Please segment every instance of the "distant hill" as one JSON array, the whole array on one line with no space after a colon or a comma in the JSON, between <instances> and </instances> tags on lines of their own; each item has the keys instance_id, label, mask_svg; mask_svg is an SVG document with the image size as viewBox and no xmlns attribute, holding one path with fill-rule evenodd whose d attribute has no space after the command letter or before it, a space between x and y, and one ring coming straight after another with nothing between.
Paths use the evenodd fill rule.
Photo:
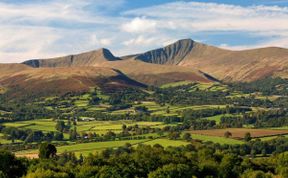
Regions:
<instances>
[{"instance_id":1,"label":"distant hill","mask_svg":"<svg viewBox=\"0 0 288 178\"><path fill-rule=\"evenodd\" d=\"M112 86L115 88L122 87L145 87L149 85L154 85L158 86L169 83L182 81L203 82L213 82L221 80L226 82L253 81L269 76L288 78L288 49L272 47L257 49L237 51L227 50L196 42L190 39L183 39L165 47L137 54L120 57L115 57L109 50L104 48L88 52L60 57L45 59L37 59L25 61L21 64L0 64L0 83L1 91L11 92L15 95L30 93L37 93L41 95L61 94L69 92L80 92L85 91L92 87L98 86L107 89Z\"/></svg>"},{"instance_id":2,"label":"distant hill","mask_svg":"<svg viewBox=\"0 0 288 178\"><path fill-rule=\"evenodd\" d=\"M237 51L226 50L219 48L196 42L190 39L183 39L185 40L180 40L168 46L133 56L134 60L139 60L151 63L184 66L189 68L198 69L215 77L221 80L233 82L234 81L254 81L269 76L288 77L288 49L272 47L257 49Z\"/></svg>"},{"instance_id":3,"label":"distant hill","mask_svg":"<svg viewBox=\"0 0 288 178\"><path fill-rule=\"evenodd\" d=\"M92 87L96 87L104 88L107 90L115 88L132 87L146 87L146 85L131 79L125 75L115 70L110 68L88 67L77 67L55 68L33 68L20 64L7 64L3 65L0 65L0 70L6 69L5 74L1 72L0 81L0 86L7 88L9 93L9 97L18 97L27 95L40 96L57 95L61 95L70 92L83 92L87 91ZM23 70L17 71L13 70L18 68ZM25 67L22 69L23 65Z\"/></svg>"},{"instance_id":4,"label":"distant hill","mask_svg":"<svg viewBox=\"0 0 288 178\"><path fill-rule=\"evenodd\" d=\"M124 74L142 83L149 85L160 85L166 83L187 80L191 81L210 82L214 81L213 77L210 77L209 75L195 69L178 66L161 65L143 62L138 60L137 61L133 60L130 56L121 58L116 57L107 49L100 49L94 51L73 55L68 56L49 59L28 60L22 63L35 68L52 67L58 68L61 67L84 67L88 66L93 67L100 67L111 68L120 71Z\"/></svg>"},{"instance_id":5,"label":"distant hill","mask_svg":"<svg viewBox=\"0 0 288 178\"><path fill-rule=\"evenodd\" d=\"M97 50L83 53L75 55L70 55L62 57L58 57L49 59L37 59L25 61L26 62L22 63L33 67L62 67L89 66L93 66L108 61L115 61L120 59L116 57L107 49L103 48Z\"/></svg>"}]
</instances>

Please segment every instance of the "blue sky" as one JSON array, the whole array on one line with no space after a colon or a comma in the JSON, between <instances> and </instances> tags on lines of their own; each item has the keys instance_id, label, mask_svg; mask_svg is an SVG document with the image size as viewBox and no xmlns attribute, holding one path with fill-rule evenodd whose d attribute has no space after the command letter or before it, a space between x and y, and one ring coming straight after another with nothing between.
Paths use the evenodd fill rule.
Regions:
<instances>
[{"instance_id":1,"label":"blue sky","mask_svg":"<svg viewBox=\"0 0 288 178\"><path fill-rule=\"evenodd\" d=\"M54 0L47 1L42 0L1 0L0 5L0 63L20 62L27 59L52 57L83 52L104 47L109 49L117 56L141 52L166 45L183 38L189 38L204 43L233 50L238 50L269 46L288 47L288 0L201 0L195 1L185 0L181 1L163 0Z\"/></svg>"}]
</instances>

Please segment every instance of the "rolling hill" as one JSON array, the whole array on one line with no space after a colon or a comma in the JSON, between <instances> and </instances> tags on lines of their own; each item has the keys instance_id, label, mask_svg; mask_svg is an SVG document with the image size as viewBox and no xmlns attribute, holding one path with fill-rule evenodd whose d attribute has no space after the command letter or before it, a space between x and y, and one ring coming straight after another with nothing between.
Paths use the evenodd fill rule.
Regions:
<instances>
[{"instance_id":1,"label":"rolling hill","mask_svg":"<svg viewBox=\"0 0 288 178\"><path fill-rule=\"evenodd\" d=\"M120 59L116 57L107 49L103 48L100 49L96 50L79 54L75 55L70 55L62 57L53 58L49 59L37 59L25 61L26 62L22 63L33 67L63 67L84 66L93 66L108 61L115 61Z\"/></svg>"},{"instance_id":2,"label":"rolling hill","mask_svg":"<svg viewBox=\"0 0 288 178\"><path fill-rule=\"evenodd\" d=\"M198 70L181 66L175 66L155 64L144 62L139 60L135 60L130 57L119 58L114 56L109 50L105 49L100 49L94 51L73 55L68 56L49 59L42 59L25 61L23 64L25 64L34 68L41 68L45 67L52 68L56 68L63 67L61 68L74 67L85 67L89 66L102 68L102 67L114 69L126 75L131 78L147 85L159 85L167 83L186 80L190 81L209 82L213 82L214 78Z\"/></svg>"},{"instance_id":3,"label":"rolling hill","mask_svg":"<svg viewBox=\"0 0 288 178\"><path fill-rule=\"evenodd\" d=\"M257 80L269 76L288 77L288 49L272 47L257 49L237 51L233 51L219 48L196 42L190 39L183 39L165 47L149 51L139 54L120 57L115 57L109 50L104 48L88 52L49 59L35 59L26 61L21 64L0 64L0 82L1 92L6 91L11 93L15 96L28 93L40 95L63 94L69 92L79 92L86 91L91 87L113 88L124 87L145 87L148 85L154 85L159 86L168 83L183 81L204 82L214 82L220 80L228 82L247 82Z\"/></svg>"},{"instance_id":4,"label":"rolling hill","mask_svg":"<svg viewBox=\"0 0 288 178\"><path fill-rule=\"evenodd\" d=\"M7 96L10 98L24 96L30 97L33 96L41 96L62 95L71 92L76 92L78 93L87 91L92 87L98 87L103 89L106 91L113 90L125 87L140 87L144 88L148 85L162 85L162 84L186 80L189 81L208 82L212 82L215 80L208 75L197 70L193 70L185 67L154 64L151 64L135 60L121 60L120 58L114 57L110 51L106 49L102 49L94 51L63 57L49 59L33 60L26 61L22 64L0 64L0 81L1 91L6 91Z\"/></svg>"},{"instance_id":5,"label":"rolling hill","mask_svg":"<svg viewBox=\"0 0 288 178\"><path fill-rule=\"evenodd\" d=\"M165 82L175 81L176 73L179 81L184 80L188 78L183 76L189 76L189 80L203 80L207 81L207 76L212 76L220 80L228 82L249 82L264 78L268 76L283 77L288 78L288 49L274 47L237 51L228 50L196 42L190 39L184 39L176 42L165 47L149 51L139 54L120 57L115 57L108 49L102 49L81 54L49 59L31 60L23 63L35 67L59 67L82 66L98 66L112 67L134 77L137 81L138 77L143 82L147 84L153 84L161 83L163 78L169 79ZM154 82L149 76L156 78L161 75L160 82L156 79ZM156 64L158 65L147 65L144 63ZM143 61L137 63L132 61ZM195 77L190 76L196 74Z\"/></svg>"},{"instance_id":6,"label":"rolling hill","mask_svg":"<svg viewBox=\"0 0 288 178\"><path fill-rule=\"evenodd\" d=\"M198 69L215 77L218 79L230 82L245 82L254 81L269 76L288 77L288 49L272 47L248 50L236 51L227 50L219 48L196 42L190 39L184 39L176 42L163 48L161 48L132 56L136 60L140 60L146 62L158 64L166 64L171 65L184 66L189 68Z\"/></svg>"},{"instance_id":7,"label":"rolling hill","mask_svg":"<svg viewBox=\"0 0 288 178\"><path fill-rule=\"evenodd\" d=\"M7 88L7 93L9 98L15 97L28 96L38 96L61 95L70 92L81 92L88 91L92 87L96 87L104 88L107 90L115 88L132 87L146 87L146 85L131 79L122 73L116 70L109 68L101 67L103 68L95 67L77 67L55 68L34 68L21 64L7 64L3 65L0 65L1 74L0 77L0 88Z\"/></svg>"}]
</instances>

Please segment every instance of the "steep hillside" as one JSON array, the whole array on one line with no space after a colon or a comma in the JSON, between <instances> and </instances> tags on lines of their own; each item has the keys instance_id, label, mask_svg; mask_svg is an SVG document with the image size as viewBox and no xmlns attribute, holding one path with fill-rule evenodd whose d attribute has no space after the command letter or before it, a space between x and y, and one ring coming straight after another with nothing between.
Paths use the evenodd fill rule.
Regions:
<instances>
[{"instance_id":1,"label":"steep hillside","mask_svg":"<svg viewBox=\"0 0 288 178\"><path fill-rule=\"evenodd\" d=\"M193 69L180 66L163 65L157 64L152 64L134 60L130 59L131 60L124 60L120 61L108 62L101 64L102 66L111 67L121 71L131 78L145 84L150 85L154 85L159 86L163 84L168 83L182 81L188 81L209 82L213 82L217 80L214 78L200 71Z\"/></svg>"},{"instance_id":2,"label":"steep hillside","mask_svg":"<svg viewBox=\"0 0 288 178\"><path fill-rule=\"evenodd\" d=\"M0 64L0 79L5 76L13 74L16 72L18 72L31 69L32 68L26 65L22 64L12 63L14 64Z\"/></svg>"},{"instance_id":3,"label":"steep hillside","mask_svg":"<svg viewBox=\"0 0 288 178\"><path fill-rule=\"evenodd\" d=\"M25 61L24 64L31 66L35 68L39 68L46 67L53 68L65 67L63 68L76 67L93 66L101 68L104 67L108 68L112 68L123 74L135 80L148 85L162 85L162 84L180 81L186 80L191 81L210 82L215 80L207 74L201 72L195 69L177 66L163 65L154 64L145 62L138 60L134 60L135 55L125 57L121 58L114 57L110 51L105 49L100 50L94 51L75 55L69 56L50 59L45 59Z\"/></svg>"},{"instance_id":4,"label":"steep hillside","mask_svg":"<svg viewBox=\"0 0 288 178\"><path fill-rule=\"evenodd\" d=\"M196 44L197 46L197 43L191 40L180 40L173 44L167 46L163 48L161 48L146 52L135 57L135 59L140 60L146 62L158 64L177 64L183 60L191 51Z\"/></svg>"},{"instance_id":5,"label":"steep hillside","mask_svg":"<svg viewBox=\"0 0 288 178\"><path fill-rule=\"evenodd\" d=\"M89 90L90 87L98 87L107 89L111 88L132 87L144 87L146 86L131 79L119 72L110 68L88 67L68 67L66 68L31 68L29 69L11 73L0 78L0 85L8 89L7 90L9 97L30 96L41 96L58 95L64 94L70 92L81 92Z\"/></svg>"},{"instance_id":6,"label":"steep hillside","mask_svg":"<svg viewBox=\"0 0 288 178\"><path fill-rule=\"evenodd\" d=\"M119 60L120 59L116 57L107 49L103 48L98 50L97 50L79 54L60 57L48 59L37 59L25 61L24 64L34 67L64 67L83 66L92 66L96 64L101 64L102 62Z\"/></svg>"},{"instance_id":7,"label":"steep hillside","mask_svg":"<svg viewBox=\"0 0 288 178\"><path fill-rule=\"evenodd\" d=\"M206 55L196 55L191 53L182 61L177 65L196 68L204 71L222 80L231 82L236 81L253 81L270 76L275 76L287 78L288 70L288 50L286 49L270 47L271 48L266 48L250 50L236 51L225 51L217 55L213 52L209 52L209 49L204 50L200 49L204 54L211 53L210 57ZM198 54L202 54L199 51Z\"/></svg>"},{"instance_id":8,"label":"steep hillside","mask_svg":"<svg viewBox=\"0 0 288 178\"><path fill-rule=\"evenodd\" d=\"M190 39L183 39L185 40L180 40L166 47L146 52L142 54L135 55L134 59L157 64L166 64L182 66L201 70L219 79L226 81L252 81L263 78L267 76L273 76L288 77L288 49L278 48L273 47L267 48L249 50L237 51L226 50L196 42Z\"/></svg>"}]
</instances>

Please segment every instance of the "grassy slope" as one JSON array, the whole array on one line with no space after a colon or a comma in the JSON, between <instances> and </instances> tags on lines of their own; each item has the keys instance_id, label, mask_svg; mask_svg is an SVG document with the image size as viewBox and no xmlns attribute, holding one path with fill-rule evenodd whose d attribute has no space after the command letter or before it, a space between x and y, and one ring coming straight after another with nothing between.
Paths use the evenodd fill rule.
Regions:
<instances>
[{"instance_id":1,"label":"grassy slope","mask_svg":"<svg viewBox=\"0 0 288 178\"><path fill-rule=\"evenodd\" d=\"M160 138L158 139L152 140L144 143L144 144L151 145L159 144L163 146L163 147L174 146L184 146L190 143L185 141L179 140L173 140L165 139L161 138L160 140Z\"/></svg>"},{"instance_id":2,"label":"grassy slope","mask_svg":"<svg viewBox=\"0 0 288 178\"><path fill-rule=\"evenodd\" d=\"M192 134L192 138L195 139L205 141L203 142L210 141L215 143L224 144L241 144L245 143L243 141L227 138L214 136L210 136L197 134Z\"/></svg>"}]
</instances>

